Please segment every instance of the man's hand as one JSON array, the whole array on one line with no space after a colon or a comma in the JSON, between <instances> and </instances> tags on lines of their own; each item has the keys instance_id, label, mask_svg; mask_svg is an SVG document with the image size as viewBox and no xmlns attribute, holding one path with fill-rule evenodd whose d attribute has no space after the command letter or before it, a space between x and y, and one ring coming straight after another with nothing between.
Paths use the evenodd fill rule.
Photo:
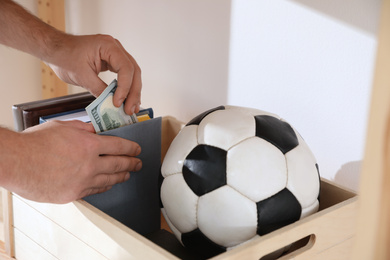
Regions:
<instances>
[{"instance_id":1,"label":"man's hand","mask_svg":"<svg viewBox=\"0 0 390 260\"><path fill-rule=\"evenodd\" d=\"M50 51L52 55L46 59L56 74L64 81L71 84L84 87L96 96L100 95L107 85L97 76L100 72L109 70L118 74L118 87L114 96L114 105L118 107L126 100L124 109L126 113L130 115L139 111L141 99L141 91L142 85L140 68L135 60L123 47L119 41L108 35L99 35L77 36L61 34L59 42L56 46L56 50Z\"/></svg>"},{"instance_id":2,"label":"man's hand","mask_svg":"<svg viewBox=\"0 0 390 260\"><path fill-rule=\"evenodd\" d=\"M1 161L9 160L7 164L1 162L0 165L12 165L9 169L0 168L0 173L7 175L2 180L2 186L28 199L41 202L64 203L70 202L92 194L99 193L109 190L113 185L128 180L130 176L129 171L139 171L143 163L136 157L140 152L139 144L117 137L95 135L93 126L79 121L72 121L66 122L54 121L33 127L21 133L16 133L4 129L0 130L0 138L9 138L5 141L0 141ZM3 136L2 131L7 131L7 137Z\"/></svg>"},{"instance_id":3,"label":"man's hand","mask_svg":"<svg viewBox=\"0 0 390 260\"><path fill-rule=\"evenodd\" d=\"M58 76L64 81L68 83L84 87L96 96L100 94L107 85L99 79L98 74L103 71L109 70L117 73L118 87L114 97L114 103L118 108L125 100L125 111L128 115L139 111L142 84L140 68L134 59L123 47L119 41L108 35L96 35L76 36L67 34L59 31L39 19L28 12L22 7L16 3L10 0L0 0L0 43L31 54L37 57L50 65Z\"/></svg>"},{"instance_id":4,"label":"man's hand","mask_svg":"<svg viewBox=\"0 0 390 260\"><path fill-rule=\"evenodd\" d=\"M47 202L63 203L72 201L94 193L107 191L114 184L125 181L129 178L129 171L135 171L141 168L141 161L133 156L138 156L140 149L139 144L116 137L100 136L93 133L93 126L77 121L71 122L51 122L34 127L22 133L16 133L0 127L0 185L26 198L38 201ZM125 100L125 111L128 115L139 111L142 84L141 79L141 71L135 60L115 38L105 35L74 36L59 31L39 19L11 0L0 0L0 43L35 56L49 64L60 78L66 82L86 88L96 96L100 94L107 85L99 79L98 74L103 71L109 70L117 73L118 87L114 96L114 104L119 107Z\"/></svg>"}]
</instances>

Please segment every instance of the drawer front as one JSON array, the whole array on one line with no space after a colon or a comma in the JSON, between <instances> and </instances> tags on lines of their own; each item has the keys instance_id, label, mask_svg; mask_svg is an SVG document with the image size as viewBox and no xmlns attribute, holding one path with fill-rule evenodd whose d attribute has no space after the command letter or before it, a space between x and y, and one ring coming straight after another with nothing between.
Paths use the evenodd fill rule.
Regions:
<instances>
[{"instance_id":1,"label":"drawer front","mask_svg":"<svg viewBox=\"0 0 390 260\"><path fill-rule=\"evenodd\" d=\"M33 202L22 198L16 195L13 195L14 228L15 232L22 233L57 259L119 259L178 259L171 254L122 224L86 202L81 200L63 205ZM23 244L15 240L15 250L16 258L19 260L18 251L21 252Z\"/></svg>"},{"instance_id":2,"label":"drawer front","mask_svg":"<svg viewBox=\"0 0 390 260\"><path fill-rule=\"evenodd\" d=\"M129 259L129 254L116 243L100 230L81 214L75 210L73 204L60 205L31 202L13 195L14 219L15 243L15 255L17 259L25 259L23 256L23 251L26 247L25 243L39 245L40 248L55 259ZM35 257L36 250L28 254L31 260L32 254ZM30 245L26 248L35 248ZM51 259L49 256L43 259Z\"/></svg>"},{"instance_id":3,"label":"drawer front","mask_svg":"<svg viewBox=\"0 0 390 260\"><path fill-rule=\"evenodd\" d=\"M57 260L58 258L54 256L20 231L18 229L14 229L14 237L16 246L15 249L15 254L17 259L20 260L25 260L35 258L33 259L50 260Z\"/></svg>"}]
</instances>

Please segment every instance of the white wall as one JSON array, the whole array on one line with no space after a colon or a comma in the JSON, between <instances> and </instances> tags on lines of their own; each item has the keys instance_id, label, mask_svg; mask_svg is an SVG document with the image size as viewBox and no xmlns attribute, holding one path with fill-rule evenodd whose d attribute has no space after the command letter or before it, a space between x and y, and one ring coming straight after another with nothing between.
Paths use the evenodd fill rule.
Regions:
<instances>
[{"instance_id":1,"label":"white wall","mask_svg":"<svg viewBox=\"0 0 390 260\"><path fill-rule=\"evenodd\" d=\"M12 105L39 99L41 98L41 76L40 61L34 57L7 47L0 45L0 92L1 90L0 99L0 125L13 129L14 127L12 113ZM19 0L18 2L24 6L33 13L37 14L37 8L35 1L25 0Z\"/></svg>"},{"instance_id":2,"label":"white wall","mask_svg":"<svg viewBox=\"0 0 390 260\"><path fill-rule=\"evenodd\" d=\"M113 1L95 0L67 0L66 5L68 31L77 34L104 33L112 35L121 41L123 45L135 58L141 67L143 76L142 107L152 106L159 115L174 115L183 120L187 120L203 110L226 103L227 98L229 41L230 25L230 1L220 0L199 0L195 1L183 0L158 1L152 0L117 0ZM112 74L104 74L103 78L107 84L114 78Z\"/></svg>"},{"instance_id":3,"label":"white wall","mask_svg":"<svg viewBox=\"0 0 390 260\"><path fill-rule=\"evenodd\" d=\"M143 107L153 106L157 115L173 115L184 122L206 109L223 104L250 106L279 114L297 128L312 149L318 160L322 176L357 190L359 163L363 156L365 134L376 47L376 35L381 0L347 0L343 1L299 0L231 0L196 1L192 0L111 0L66 0L67 31L76 34L106 33L118 38L124 46L136 59L142 68L143 78ZM36 59L0 46L0 77L3 85L0 106L2 123L12 127L11 104L40 98L40 69ZM114 78L113 74L105 73L101 76L108 83ZM23 0L23 4L34 8L32 1ZM72 87L71 92L80 90Z\"/></svg>"},{"instance_id":4,"label":"white wall","mask_svg":"<svg viewBox=\"0 0 390 260\"><path fill-rule=\"evenodd\" d=\"M321 175L329 179L333 179L356 190L358 186L359 162L363 157L365 135L376 49L376 36L380 5L380 0L336 1L309 1L303 0L291 1L273 0L275 1L233 0L231 19L231 38L228 101L229 104L255 107L276 113L291 123L301 134L312 149L319 163Z\"/></svg>"}]
</instances>

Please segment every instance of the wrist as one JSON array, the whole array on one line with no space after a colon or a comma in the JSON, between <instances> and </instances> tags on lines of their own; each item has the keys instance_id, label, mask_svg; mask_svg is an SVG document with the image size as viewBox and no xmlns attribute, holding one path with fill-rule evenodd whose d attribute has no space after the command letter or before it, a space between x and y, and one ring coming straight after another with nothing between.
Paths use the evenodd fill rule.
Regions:
<instances>
[{"instance_id":1,"label":"wrist","mask_svg":"<svg viewBox=\"0 0 390 260\"><path fill-rule=\"evenodd\" d=\"M72 36L57 30L53 27L51 31L46 31L46 34L41 38L43 39L39 53L37 56L39 59L47 63L52 64L58 65L59 61L61 58L61 53L67 44L68 38Z\"/></svg>"}]
</instances>

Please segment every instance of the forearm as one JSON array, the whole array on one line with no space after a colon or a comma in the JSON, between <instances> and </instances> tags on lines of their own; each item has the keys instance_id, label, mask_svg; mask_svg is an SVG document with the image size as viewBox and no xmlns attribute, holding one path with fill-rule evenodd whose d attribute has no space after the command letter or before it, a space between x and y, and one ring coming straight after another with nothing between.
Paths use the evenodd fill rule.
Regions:
<instances>
[{"instance_id":1,"label":"forearm","mask_svg":"<svg viewBox=\"0 0 390 260\"><path fill-rule=\"evenodd\" d=\"M30 54L44 61L50 62L50 58L55 53L56 49L61 48L62 40L65 34L46 24L17 4L10 0L0 0L0 43L5 45L22 51Z\"/></svg>"},{"instance_id":2,"label":"forearm","mask_svg":"<svg viewBox=\"0 0 390 260\"><path fill-rule=\"evenodd\" d=\"M124 48L119 41L108 35L88 35L76 36L62 32L43 22L28 12L22 7L10 0L0 0L0 43L33 55L40 59L49 65L60 79L67 83L83 87L96 96L100 95L107 85L98 76L100 72L109 70L118 74L118 87L114 96L114 104L118 107L123 104L125 99L125 112L131 114L138 112L141 100L141 91L142 87L141 72L140 68L135 60Z\"/></svg>"},{"instance_id":3,"label":"forearm","mask_svg":"<svg viewBox=\"0 0 390 260\"><path fill-rule=\"evenodd\" d=\"M20 152L24 149L23 145L21 141L21 134L12 131L4 128L0 128L0 186L9 189L13 189L13 187L17 178L16 174L17 170L22 164L23 156L19 156Z\"/></svg>"}]
</instances>

